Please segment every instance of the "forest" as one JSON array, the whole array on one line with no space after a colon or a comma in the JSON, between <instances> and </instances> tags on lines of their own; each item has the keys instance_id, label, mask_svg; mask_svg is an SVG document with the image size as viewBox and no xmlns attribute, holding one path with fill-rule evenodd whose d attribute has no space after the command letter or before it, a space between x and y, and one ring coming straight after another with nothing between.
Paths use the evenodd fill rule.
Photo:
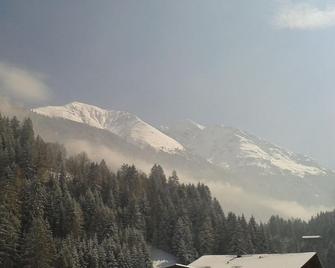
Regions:
<instances>
[{"instance_id":1,"label":"forest","mask_svg":"<svg viewBox=\"0 0 335 268\"><path fill-rule=\"evenodd\" d=\"M209 188L203 184L185 184L180 181L175 171L167 177L159 164L154 165L148 175L131 165L124 165L117 171L110 170L104 160L98 163L89 160L85 152L75 156L68 156L64 147L59 144L46 142L34 133L32 122L29 118L20 123L16 117L10 118L0 115L0 267L32 267L36 268L61 267L75 267L148 268L152 266L148 247L153 246L175 255L180 263L188 264L200 256L207 254L239 254L296 252L317 250L325 268L335 267L335 212L323 212L308 221L297 219L283 219L278 216L272 216L267 222L261 223L253 217L247 218L243 215L227 212L211 194ZM314 244L303 242L301 236L316 234L323 236L321 240Z\"/></svg>"}]
</instances>

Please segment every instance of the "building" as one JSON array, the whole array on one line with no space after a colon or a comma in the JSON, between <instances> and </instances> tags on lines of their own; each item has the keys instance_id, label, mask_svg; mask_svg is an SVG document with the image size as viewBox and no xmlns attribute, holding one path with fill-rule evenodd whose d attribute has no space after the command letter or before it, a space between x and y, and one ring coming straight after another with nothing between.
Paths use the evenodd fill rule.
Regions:
<instances>
[{"instance_id":1,"label":"building","mask_svg":"<svg viewBox=\"0 0 335 268\"><path fill-rule=\"evenodd\" d=\"M179 264L175 264L172 266L165 267L168 268L190 268L190 266L186 265Z\"/></svg>"},{"instance_id":2,"label":"building","mask_svg":"<svg viewBox=\"0 0 335 268\"><path fill-rule=\"evenodd\" d=\"M321 264L317 255L315 252L309 252L305 253L277 254L266 254L244 255L240 256L232 255L209 255L203 256L190 264L185 266L185 265L176 264L170 267L180 268L184 267L193 268L322 268Z\"/></svg>"}]
</instances>

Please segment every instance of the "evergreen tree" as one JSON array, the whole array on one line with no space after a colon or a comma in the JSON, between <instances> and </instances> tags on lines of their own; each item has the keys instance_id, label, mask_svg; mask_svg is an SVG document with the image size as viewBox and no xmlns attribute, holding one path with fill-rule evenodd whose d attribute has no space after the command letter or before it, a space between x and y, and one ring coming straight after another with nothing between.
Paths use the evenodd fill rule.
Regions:
<instances>
[{"instance_id":1,"label":"evergreen tree","mask_svg":"<svg viewBox=\"0 0 335 268\"><path fill-rule=\"evenodd\" d=\"M34 160L33 159L34 142L35 144L34 133L31 119L25 119L22 125L20 134L19 139L20 150L18 152L18 161L20 166L24 171L26 178L30 179L34 177L35 171L33 164Z\"/></svg>"},{"instance_id":2,"label":"evergreen tree","mask_svg":"<svg viewBox=\"0 0 335 268\"><path fill-rule=\"evenodd\" d=\"M106 254L106 260L105 258L106 263L106 267L111 268L118 268L118 263L114 254L116 245L114 244L116 243L111 237L107 238L102 241L102 245Z\"/></svg>"},{"instance_id":3,"label":"evergreen tree","mask_svg":"<svg viewBox=\"0 0 335 268\"><path fill-rule=\"evenodd\" d=\"M251 253L255 254L256 252L259 253L257 249L258 249L260 241L258 241L258 229L256 221L254 217L252 216L249 221L248 226L248 232L250 236L251 247Z\"/></svg>"},{"instance_id":4,"label":"evergreen tree","mask_svg":"<svg viewBox=\"0 0 335 268\"><path fill-rule=\"evenodd\" d=\"M187 264L191 262L197 257L197 253L195 251L193 244L193 240L190 228L189 229L189 224L187 223L187 219L179 218L177 221L175 228L174 234L172 238L172 248L173 252L180 262Z\"/></svg>"},{"instance_id":5,"label":"evergreen tree","mask_svg":"<svg viewBox=\"0 0 335 268\"><path fill-rule=\"evenodd\" d=\"M49 224L44 220L40 217L34 217L30 228L28 232L24 237L23 258L23 267L40 268L44 268L53 267L56 252L54 243L50 229Z\"/></svg>"},{"instance_id":6,"label":"evergreen tree","mask_svg":"<svg viewBox=\"0 0 335 268\"><path fill-rule=\"evenodd\" d=\"M5 267L14 267L15 261L19 258L18 251L18 246L21 228L21 215L19 197L19 186L17 180L14 175L10 167L4 168L4 172L0 179L0 265L3 265Z\"/></svg>"},{"instance_id":7,"label":"evergreen tree","mask_svg":"<svg viewBox=\"0 0 335 268\"><path fill-rule=\"evenodd\" d=\"M78 252L75 243L77 242L72 239L72 237L68 237L67 239L61 241L59 247L56 261L55 266L61 268L77 268L81 267Z\"/></svg>"},{"instance_id":8,"label":"evergreen tree","mask_svg":"<svg viewBox=\"0 0 335 268\"><path fill-rule=\"evenodd\" d=\"M335 237L335 211L321 213L308 221L291 219L286 220L274 215L264 225L251 216L248 224L244 216L238 216L230 211L226 217L218 201L212 197L208 187L202 184L182 184L174 171L167 181L162 166L154 165L148 177L133 166L124 165L116 174L110 171L104 161L97 163L90 161L85 153L67 158L64 147L58 144L44 142L41 137L35 137L30 119L26 119L22 125L16 118L10 119L0 115L0 267L89 267L134 268L141 267L148 268L152 267L147 243L176 255L180 262L187 264L203 254L278 253L311 250L310 245L302 244L301 236L306 234L320 234L322 238L318 250L325 268L335 267L334 241Z\"/></svg>"},{"instance_id":9,"label":"evergreen tree","mask_svg":"<svg viewBox=\"0 0 335 268\"><path fill-rule=\"evenodd\" d=\"M214 232L213 228L212 223L209 217L206 217L203 221L198 231L198 237L197 242L198 246L197 248L200 256L205 255L211 254L214 250Z\"/></svg>"},{"instance_id":10,"label":"evergreen tree","mask_svg":"<svg viewBox=\"0 0 335 268\"><path fill-rule=\"evenodd\" d=\"M23 208L24 216L23 227L25 232L30 226L34 218L43 218L45 214L45 209L47 205L47 195L45 187L39 178L34 178L33 181L29 181L25 185L24 193Z\"/></svg>"},{"instance_id":11,"label":"evergreen tree","mask_svg":"<svg viewBox=\"0 0 335 268\"><path fill-rule=\"evenodd\" d=\"M14 267L17 260L19 256L17 251L18 249L19 234L20 226L20 222L19 218L15 215L4 205L0 205L0 267Z\"/></svg>"}]
</instances>

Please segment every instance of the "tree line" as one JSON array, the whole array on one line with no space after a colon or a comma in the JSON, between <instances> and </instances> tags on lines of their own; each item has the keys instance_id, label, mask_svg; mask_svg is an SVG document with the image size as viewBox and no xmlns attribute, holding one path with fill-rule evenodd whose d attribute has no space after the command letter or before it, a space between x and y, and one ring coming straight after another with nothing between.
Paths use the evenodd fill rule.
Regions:
<instances>
[{"instance_id":1,"label":"tree line","mask_svg":"<svg viewBox=\"0 0 335 268\"><path fill-rule=\"evenodd\" d=\"M252 217L248 219L230 212L225 213L216 199L212 197L209 188L203 184L185 184L180 182L176 172L167 177L160 165L154 165L148 175L142 172L132 165L124 165L115 173L110 170L104 161L98 163L90 161L85 153L74 156L67 156L66 151L62 145L45 142L40 136L35 136L31 120L26 118L21 124L15 117L11 118L0 116L0 267L98 267L125 268L152 267L149 245L159 248L175 255L181 263L187 264L204 254L233 254L283 252L299 252L307 249L308 245L302 243L301 235L311 233L319 233L325 237L320 246L321 256L327 267L332 267L335 262L335 247L333 241L335 235L334 212L321 214L307 222L299 220L284 220L277 216L271 217L267 223L259 223Z\"/></svg>"}]
</instances>

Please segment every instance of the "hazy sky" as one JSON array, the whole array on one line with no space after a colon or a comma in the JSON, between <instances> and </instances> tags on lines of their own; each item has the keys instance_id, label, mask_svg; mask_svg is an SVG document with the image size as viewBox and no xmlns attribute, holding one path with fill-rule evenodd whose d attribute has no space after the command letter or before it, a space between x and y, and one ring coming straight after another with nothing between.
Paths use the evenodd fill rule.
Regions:
<instances>
[{"instance_id":1,"label":"hazy sky","mask_svg":"<svg viewBox=\"0 0 335 268\"><path fill-rule=\"evenodd\" d=\"M154 124L162 124L180 119L190 118L203 124L221 123L241 128L294 151L309 154L323 164L335 168L335 10L331 1L219 0L175 0L129 1L125 0L65 1L28 1L2 0L0 6L0 93L21 99L29 105L63 104L76 100L112 109L127 110Z\"/></svg>"}]
</instances>

